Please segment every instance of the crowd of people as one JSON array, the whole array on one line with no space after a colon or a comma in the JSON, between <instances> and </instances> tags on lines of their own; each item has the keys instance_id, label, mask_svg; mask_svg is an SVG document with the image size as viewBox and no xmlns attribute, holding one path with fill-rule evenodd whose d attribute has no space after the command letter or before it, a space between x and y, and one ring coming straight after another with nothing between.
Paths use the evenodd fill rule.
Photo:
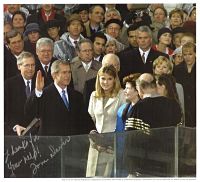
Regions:
<instances>
[{"instance_id":1,"label":"crowd of people","mask_svg":"<svg viewBox=\"0 0 200 182\"><path fill-rule=\"evenodd\" d=\"M40 118L40 122L34 126L34 134L50 136L60 136L96 133L119 132L134 129L139 130L154 128L182 125L189 127L196 127L196 4L174 4L170 6L165 4L44 4L4 4L4 78L5 112L4 131L5 135L20 135L34 118ZM88 176L92 175L88 166Z\"/></svg>"},{"instance_id":2,"label":"crowd of people","mask_svg":"<svg viewBox=\"0 0 200 182\"><path fill-rule=\"evenodd\" d=\"M120 107L121 113L125 111L130 114L123 120L124 124L122 128L125 129L126 119L134 117L128 112L135 103L130 100L129 90L135 87L131 80L128 82L124 81L134 77L140 73L143 79L144 74L150 73L157 86L156 94L176 101L179 105L181 110L181 118L175 122L191 127L196 127L196 37L196 4L175 4L172 8L164 4L95 4L91 5L83 4L66 5L62 4L47 4L33 5L7 4L4 8L4 69L5 91L5 134L20 134L34 117L40 117L42 122L38 124L38 133L48 135L68 135L89 133L94 128L100 133L116 131L117 112ZM61 92L64 88L70 109L64 110L56 105L53 99L57 94L57 102L63 106L62 96ZM52 132L49 132L45 123L46 117L52 119ZM77 132L65 131L59 131L64 125L76 128ZM46 91L52 86L56 92L47 95L49 101L43 101L46 96ZM68 90L72 90L79 95L74 98ZM105 107L112 108L112 113L107 112ZM137 101L141 102L143 96L139 95ZM80 118L76 118L76 112L81 113ZM64 67L68 67L67 71L62 71ZM30 92L27 96L27 86ZM146 80L150 85L151 79ZM139 87L135 92L140 93ZM46 131L42 133L44 125ZM139 119L141 116L133 116ZM76 119L77 124L72 122ZM114 67L113 71L109 65ZM75 104L79 103L80 108Z\"/></svg>"}]
</instances>

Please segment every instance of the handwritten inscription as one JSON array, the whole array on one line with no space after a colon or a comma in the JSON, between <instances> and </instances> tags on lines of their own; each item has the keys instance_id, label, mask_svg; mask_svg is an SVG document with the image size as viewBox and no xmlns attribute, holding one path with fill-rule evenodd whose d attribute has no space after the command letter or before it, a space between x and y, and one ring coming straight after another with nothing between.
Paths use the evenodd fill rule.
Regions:
<instances>
[{"instance_id":1,"label":"handwritten inscription","mask_svg":"<svg viewBox=\"0 0 200 182\"><path fill-rule=\"evenodd\" d=\"M56 148L52 145L49 146L50 152L51 150L50 157L53 158L59 151L60 153L60 151L63 147L64 145L65 147L66 143L68 143L70 141L70 137L68 137L63 141L61 142L60 146L59 146Z\"/></svg>"},{"instance_id":2,"label":"handwritten inscription","mask_svg":"<svg viewBox=\"0 0 200 182\"><path fill-rule=\"evenodd\" d=\"M7 169L11 171L12 175L16 176L15 175L15 170L23 166L27 166L28 167L32 170L32 174L35 175L38 171L41 166L43 166L47 165L48 161L55 157L63 148L66 144L70 142L70 137L60 138L62 139L60 143L56 143L56 146L52 144L48 141L49 145L45 146L43 144L40 146L44 147L42 148L47 147L47 151L46 149L44 154L39 146L40 142L40 137L38 136L33 136L30 134L28 138L22 139L17 145L12 144L9 148L5 149L4 155L5 163L7 167Z\"/></svg>"},{"instance_id":3,"label":"handwritten inscription","mask_svg":"<svg viewBox=\"0 0 200 182\"><path fill-rule=\"evenodd\" d=\"M21 142L21 145L14 147L16 146L11 145L11 155L14 156L15 154L21 150L25 150L26 149L28 145L28 141L24 140Z\"/></svg>"},{"instance_id":4,"label":"handwritten inscription","mask_svg":"<svg viewBox=\"0 0 200 182\"><path fill-rule=\"evenodd\" d=\"M46 159L36 164L35 163L31 163L30 166L32 168L33 174L36 174L38 170L40 167L41 166L45 165L49 160L50 159Z\"/></svg>"}]
</instances>

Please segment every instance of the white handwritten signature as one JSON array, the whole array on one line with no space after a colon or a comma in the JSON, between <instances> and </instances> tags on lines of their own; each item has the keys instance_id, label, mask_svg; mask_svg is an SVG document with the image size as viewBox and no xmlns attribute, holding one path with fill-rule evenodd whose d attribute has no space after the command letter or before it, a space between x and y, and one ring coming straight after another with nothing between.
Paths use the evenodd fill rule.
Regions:
<instances>
[{"instance_id":1,"label":"white handwritten signature","mask_svg":"<svg viewBox=\"0 0 200 182\"><path fill-rule=\"evenodd\" d=\"M61 143L56 146L55 146L51 144L49 146L49 141L47 148L48 148L50 152L48 155L48 151L45 151L45 155L50 156L44 160L43 156L44 156L41 152L38 146L40 137L38 136L33 136L30 134L28 138L22 140L19 145L12 145L8 148L6 149L4 154L5 156L5 162L7 166L7 167L10 171L11 169L12 175L15 175L14 171L18 168L19 168L23 165L28 165L32 170L32 174L35 175L38 171L40 167L46 165L49 160L55 157L55 155L59 153L63 148L66 144L70 142L70 138L69 136L67 137L61 138ZM20 156L19 160L18 157L16 162L16 159L16 153ZM42 147L46 147L43 144Z\"/></svg>"}]
</instances>

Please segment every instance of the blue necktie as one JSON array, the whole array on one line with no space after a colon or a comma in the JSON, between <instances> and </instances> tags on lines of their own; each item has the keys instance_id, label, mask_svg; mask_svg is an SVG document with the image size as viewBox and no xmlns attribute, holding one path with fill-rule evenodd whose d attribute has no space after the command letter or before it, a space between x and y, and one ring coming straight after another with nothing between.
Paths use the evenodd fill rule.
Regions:
<instances>
[{"instance_id":1,"label":"blue necktie","mask_svg":"<svg viewBox=\"0 0 200 182\"><path fill-rule=\"evenodd\" d=\"M30 84L29 86L30 82L31 81L27 81L26 90L25 88L27 99L29 97L31 93L30 88Z\"/></svg>"},{"instance_id":2,"label":"blue necktie","mask_svg":"<svg viewBox=\"0 0 200 182\"><path fill-rule=\"evenodd\" d=\"M65 105L69 111L69 104L66 97L65 92L65 90L62 90L62 98L65 104Z\"/></svg>"}]
</instances>

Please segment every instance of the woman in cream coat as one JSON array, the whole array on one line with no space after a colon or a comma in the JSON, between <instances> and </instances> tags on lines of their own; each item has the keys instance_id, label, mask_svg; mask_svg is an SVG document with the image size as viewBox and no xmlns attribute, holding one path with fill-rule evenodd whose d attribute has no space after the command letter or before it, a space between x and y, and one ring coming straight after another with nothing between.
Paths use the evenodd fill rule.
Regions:
<instances>
[{"instance_id":1,"label":"woman in cream coat","mask_svg":"<svg viewBox=\"0 0 200 182\"><path fill-rule=\"evenodd\" d=\"M114 132L116 127L117 112L120 106L125 103L125 98L123 90L121 88L120 82L115 68L111 65L107 66L103 66L98 72L96 82L96 89L91 95L89 103L88 111L94 122L97 130L96 133L103 133ZM91 144L88 155L88 161L87 166L86 177L92 177L96 176L103 177L111 177L114 155L112 151L112 147L107 146L105 145L103 146L96 141L90 139ZM101 142L104 141L103 138L105 136L96 136L101 138ZM107 137L105 137L105 141L107 141Z\"/></svg>"}]
</instances>

